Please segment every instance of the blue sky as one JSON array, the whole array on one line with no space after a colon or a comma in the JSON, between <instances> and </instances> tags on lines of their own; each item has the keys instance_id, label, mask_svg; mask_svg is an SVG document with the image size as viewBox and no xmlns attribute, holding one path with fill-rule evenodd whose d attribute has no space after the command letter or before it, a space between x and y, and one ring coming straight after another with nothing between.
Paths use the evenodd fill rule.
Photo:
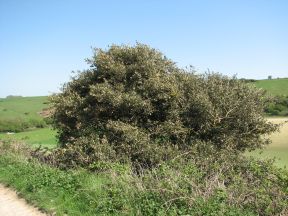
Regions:
<instances>
[{"instance_id":1,"label":"blue sky","mask_svg":"<svg viewBox=\"0 0 288 216\"><path fill-rule=\"evenodd\" d=\"M62 84L70 80L71 70L82 70L89 67L83 59L93 56L91 47L106 48L112 44L128 44L133 45L136 41L147 44L161 51L181 67L192 65L200 72L206 71L207 69L231 76L237 74L238 78L247 78L264 79L271 75L275 77L288 77L288 1L273 0L176 0L133 0L113 0L45 0L41 1L31 0L0 0L0 98L11 94L24 96L47 95L58 91Z\"/></svg>"}]
</instances>

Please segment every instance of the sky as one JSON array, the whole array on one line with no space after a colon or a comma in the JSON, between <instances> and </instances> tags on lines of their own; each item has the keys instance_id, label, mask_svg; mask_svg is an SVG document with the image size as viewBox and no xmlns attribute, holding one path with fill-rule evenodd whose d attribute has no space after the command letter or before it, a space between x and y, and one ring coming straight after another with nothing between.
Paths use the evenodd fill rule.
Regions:
<instances>
[{"instance_id":1,"label":"sky","mask_svg":"<svg viewBox=\"0 0 288 216\"><path fill-rule=\"evenodd\" d=\"M59 92L62 85L70 80L73 71L84 70L90 67L84 60L93 56L92 47L106 49L112 44L124 44L133 45L137 42L146 44L161 51L169 58L176 62L179 67L193 66L200 74L208 70L231 76L235 75L239 78L265 79L270 75L274 78L288 77L288 0L158 0L61 0L0 0L0 98L9 95L31 96L46 95Z\"/></svg>"}]
</instances>

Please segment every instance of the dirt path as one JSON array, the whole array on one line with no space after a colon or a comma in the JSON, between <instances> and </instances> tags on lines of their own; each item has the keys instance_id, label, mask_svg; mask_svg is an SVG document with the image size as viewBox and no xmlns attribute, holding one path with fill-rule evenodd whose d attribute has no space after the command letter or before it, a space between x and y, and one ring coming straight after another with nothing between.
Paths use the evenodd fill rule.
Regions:
<instances>
[{"instance_id":1,"label":"dirt path","mask_svg":"<svg viewBox=\"0 0 288 216\"><path fill-rule=\"evenodd\" d=\"M277 117L275 118L271 117L266 118L269 120L267 121L270 121L274 123L282 123L286 121L288 121L288 117Z\"/></svg>"},{"instance_id":2,"label":"dirt path","mask_svg":"<svg viewBox=\"0 0 288 216\"><path fill-rule=\"evenodd\" d=\"M46 216L35 208L28 205L24 199L20 199L15 192L10 189L7 188L0 184L0 215L7 216Z\"/></svg>"}]
</instances>

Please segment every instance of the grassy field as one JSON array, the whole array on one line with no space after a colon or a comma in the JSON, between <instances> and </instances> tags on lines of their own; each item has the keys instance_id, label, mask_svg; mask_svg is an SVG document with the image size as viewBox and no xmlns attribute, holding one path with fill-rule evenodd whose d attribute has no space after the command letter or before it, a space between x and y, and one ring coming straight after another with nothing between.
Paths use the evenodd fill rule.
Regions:
<instances>
[{"instance_id":1,"label":"grassy field","mask_svg":"<svg viewBox=\"0 0 288 216\"><path fill-rule=\"evenodd\" d=\"M272 144L262 151L256 151L248 153L248 155L250 155L254 156L258 158L275 158L276 160L276 165L280 167L288 167L288 122L282 126L279 133L276 133L272 135L271 134ZM283 122L288 121L288 118L269 118L269 122L270 121L277 124Z\"/></svg>"},{"instance_id":2,"label":"grassy field","mask_svg":"<svg viewBox=\"0 0 288 216\"><path fill-rule=\"evenodd\" d=\"M11 97L3 99L0 99L0 132L7 132L9 131L18 132L26 130L29 128L33 128L37 127L38 128L45 127L46 125L45 121L44 121L42 116L38 113L48 106L47 101L47 96L40 96L38 97Z\"/></svg>"},{"instance_id":3,"label":"grassy field","mask_svg":"<svg viewBox=\"0 0 288 216\"><path fill-rule=\"evenodd\" d=\"M288 95L288 78L280 78L282 79L260 80L256 81L255 84L256 87L264 89L268 92L273 95Z\"/></svg>"}]
</instances>

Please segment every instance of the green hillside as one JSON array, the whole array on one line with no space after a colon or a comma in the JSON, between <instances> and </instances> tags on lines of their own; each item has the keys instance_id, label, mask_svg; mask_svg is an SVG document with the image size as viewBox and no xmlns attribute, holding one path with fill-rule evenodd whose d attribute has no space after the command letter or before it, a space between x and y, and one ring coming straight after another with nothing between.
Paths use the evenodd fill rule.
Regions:
<instances>
[{"instance_id":1,"label":"green hillside","mask_svg":"<svg viewBox=\"0 0 288 216\"><path fill-rule=\"evenodd\" d=\"M258 87L267 90L267 92L273 95L284 95L288 96L288 78L281 78L277 79L273 79L269 80L270 79L264 80L258 80L255 82L254 82L257 88Z\"/></svg>"},{"instance_id":2,"label":"green hillside","mask_svg":"<svg viewBox=\"0 0 288 216\"><path fill-rule=\"evenodd\" d=\"M45 126L45 122L39 114L39 112L48 106L47 101L47 96L40 96L36 97L9 97L4 99L0 99L0 132L11 131L17 132L22 131L28 128L35 127L41 127Z\"/></svg>"}]
</instances>

